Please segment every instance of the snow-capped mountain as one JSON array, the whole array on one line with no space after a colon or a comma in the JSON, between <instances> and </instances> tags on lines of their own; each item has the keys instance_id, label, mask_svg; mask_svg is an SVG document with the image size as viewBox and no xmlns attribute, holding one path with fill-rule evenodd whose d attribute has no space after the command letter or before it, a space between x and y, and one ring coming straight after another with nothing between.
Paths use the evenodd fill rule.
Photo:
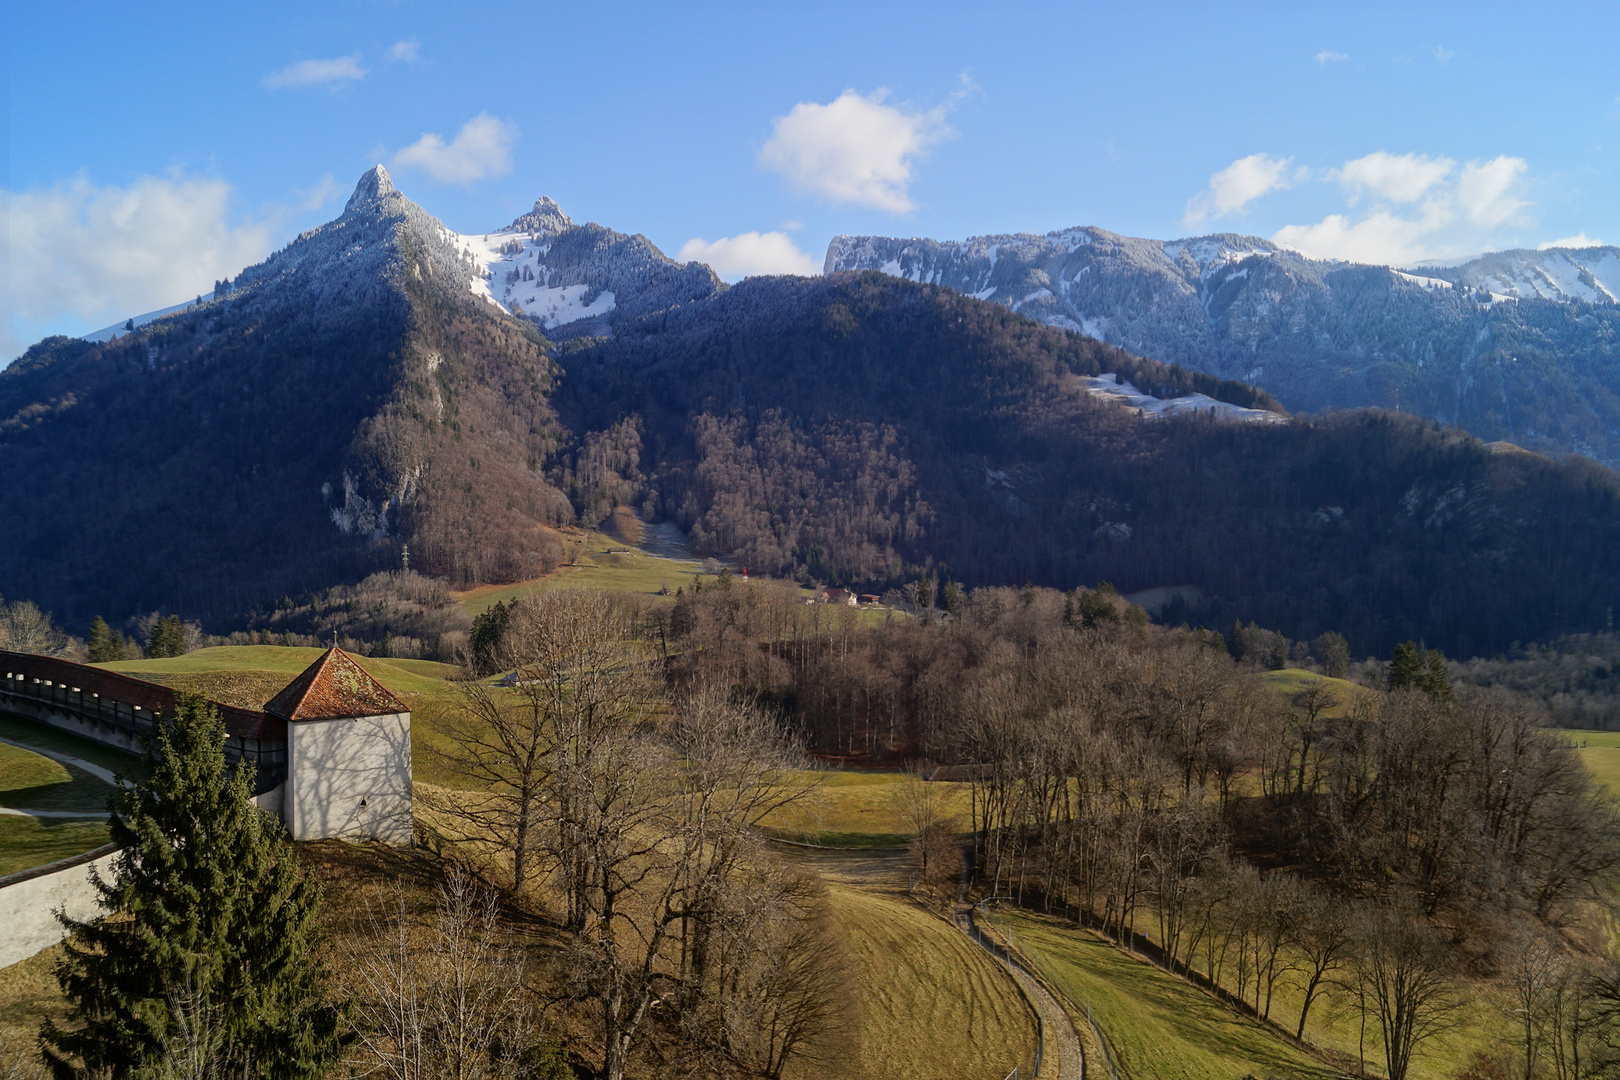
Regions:
<instances>
[{"instance_id":1,"label":"snow-capped mountain","mask_svg":"<svg viewBox=\"0 0 1620 1080\"><path fill-rule=\"evenodd\" d=\"M0 372L0 488L17 508L0 531L0 592L32 598L75 627L161 608L232 625L271 605L403 564L464 585L536 579L565 557L557 526L598 523L618 505L678 523L699 550L778 574L887 587L932 564L982 584L1114 582L1129 591L1167 582L1199 586L1211 625L1255 619L1303 639L1334 627L1371 652L1417 637L1461 654L1602 626L1619 590L1620 482L1594 465L1506 451L1414 418L1359 412L1326 418L1286 417L1255 387L1145 358L942 287L874 273L753 278L721 290L705 266L676 266L643 239L573 222L549 201L488 236L457 233L401 194L379 168L364 175L341 214L215 288L215 295L103 342L50 336ZM1519 431L1530 392L1571 431L1605 415L1613 304L1497 299L1434 274L1316 263L1238 236L1159 244L1078 230L932 253L869 246L878 267L961 284L1026 310L1201 348L1333 389L1331 361L1366 350L1403 400L1457 385L1471 420L1505 387ZM582 334L560 349L546 338Z\"/></svg>"},{"instance_id":2,"label":"snow-capped mountain","mask_svg":"<svg viewBox=\"0 0 1620 1080\"><path fill-rule=\"evenodd\" d=\"M1076 330L1146 356L1263 387L1295 410L1380 405L1459 424L1482 436L1551 451L1578 451L1612 463L1620 457L1620 248L1495 252L1449 267L1394 268L1312 259L1258 237L1225 234L1166 241L1121 236L1086 226L1051 233L984 236L960 242L840 235L827 248L825 272L869 270L957 289L1054 326Z\"/></svg>"},{"instance_id":3,"label":"snow-capped mountain","mask_svg":"<svg viewBox=\"0 0 1620 1080\"><path fill-rule=\"evenodd\" d=\"M611 333L612 316L631 317L705 297L725 287L708 267L699 263L677 264L642 235L625 235L595 224L576 225L552 199L541 197L530 211L495 233L452 235L451 242L468 254L479 273L471 287L510 313L535 321L552 337Z\"/></svg>"},{"instance_id":4,"label":"snow-capped mountain","mask_svg":"<svg viewBox=\"0 0 1620 1080\"><path fill-rule=\"evenodd\" d=\"M1435 267L1413 272L1441 278L1466 287L1487 291L1500 298L1537 299L1596 304L1620 304L1620 250L1612 246L1593 246L1579 249L1513 250L1483 255L1449 268Z\"/></svg>"},{"instance_id":5,"label":"snow-capped mountain","mask_svg":"<svg viewBox=\"0 0 1620 1080\"><path fill-rule=\"evenodd\" d=\"M459 234L415 208L415 226L458 277L464 277L468 288L503 311L534 321L552 338L610 333L613 315L632 317L706 296L725 287L705 264L674 262L643 236L622 234L595 224L578 225L550 198L540 197L530 211L494 232ZM345 209L345 218L397 193L385 168L379 165L368 173ZM135 328L239 290L255 278L255 267L236 280L219 283L219 288L199 298L132 317ZM84 336L88 341L107 342L127 333L125 320ZM321 237L339 223L334 222L303 234L301 242ZM280 252L262 265L268 266L282 256Z\"/></svg>"}]
</instances>

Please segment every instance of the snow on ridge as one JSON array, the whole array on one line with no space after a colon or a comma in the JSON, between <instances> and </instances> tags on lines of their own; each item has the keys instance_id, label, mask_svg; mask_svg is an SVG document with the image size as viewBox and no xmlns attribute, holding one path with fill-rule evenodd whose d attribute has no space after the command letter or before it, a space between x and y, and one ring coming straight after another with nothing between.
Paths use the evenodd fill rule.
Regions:
<instances>
[{"instance_id":1,"label":"snow on ridge","mask_svg":"<svg viewBox=\"0 0 1620 1080\"><path fill-rule=\"evenodd\" d=\"M198 301L194 299L133 317L132 321L137 328L168 315L183 311L196 305ZM105 343L123 335L127 332L125 327L131 320L127 319L83 336L82 340L98 343ZM211 291L201 296L202 303L214 300L214 293Z\"/></svg>"},{"instance_id":2,"label":"snow on ridge","mask_svg":"<svg viewBox=\"0 0 1620 1080\"><path fill-rule=\"evenodd\" d=\"M604 291L587 303L588 286L580 284L565 286L551 284L552 269L542 261L550 246L550 237L539 237L521 232L504 231L487 234L447 234L447 239L460 251L469 252L475 264L469 286L472 292L507 312L534 318L547 330L590 317L608 314L617 306L613 291Z\"/></svg>"},{"instance_id":3,"label":"snow on ridge","mask_svg":"<svg viewBox=\"0 0 1620 1080\"><path fill-rule=\"evenodd\" d=\"M1397 270L1392 270L1396 277L1411 283L1427 288L1454 288L1453 283L1445 279L1412 274Z\"/></svg>"},{"instance_id":4,"label":"snow on ridge","mask_svg":"<svg viewBox=\"0 0 1620 1080\"><path fill-rule=\"evenodd\" d=\"M1116 372L1102 375L1078 377L1080 388L1093 396L1137 410L1145 418L1153 419L1173 415L1207 413L1220 420L1243 422L1274 423L1285 422L1286 417L1264 410L1247 408L1220 401L1199 393L1168 399L1161 399L1138 390L1131 382L1122 380Z\"/></svg>"}]
</instances>

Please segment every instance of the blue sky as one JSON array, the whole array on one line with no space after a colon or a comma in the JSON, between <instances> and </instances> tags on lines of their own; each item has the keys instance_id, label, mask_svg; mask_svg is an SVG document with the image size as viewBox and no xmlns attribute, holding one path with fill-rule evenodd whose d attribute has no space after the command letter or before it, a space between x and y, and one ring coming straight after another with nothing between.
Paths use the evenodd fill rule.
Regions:
<instances>
[{"instance_id":1,"label":"blue sky","mask_svg":"<svg viewBox=\"0 0 1620 1080\"><path fill-rule=\"evenodd\" d=\"M0 294L0 363L45 333L79 333L190 297L338 211L359 174L380 160L406 193L460 232L495 230L547 193L576 218L646 235L667 252L707 258L725 275L818 268L831 235L857 233L951 237L1087 225L1162 239L1224 230L1276 237L1317 255L1399 263L1583 238L1620 244L1620 10L1612 6L1348 5L538 4L319 3L147 5L10 3L6 21L7 280Z\"/></svg>"}]
</instances>

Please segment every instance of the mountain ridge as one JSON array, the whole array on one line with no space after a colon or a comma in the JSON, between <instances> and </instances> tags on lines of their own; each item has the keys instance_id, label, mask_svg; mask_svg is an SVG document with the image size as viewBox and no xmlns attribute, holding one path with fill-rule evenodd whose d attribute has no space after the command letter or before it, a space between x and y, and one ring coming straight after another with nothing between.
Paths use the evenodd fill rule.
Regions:
<instances>
[{"instance_id":1,"label":"mountain ridge","mask_svg":"<svg viewBox=\"0 0 1620 1080\"><path fill-rule=\"evenodd\" d=\"M1226 233L1168 241L1124 237L1092 226L1046 233L990 235L957 242L870 236L838 236L828 246L824 271L877 270L914 280L943 284L1053 325L1080 331L1146 356L1265 387L1292 410L1384 406L1458 424L1486 439L1513 441L1542 452L1586 454L1610 464L1620 460L1620 306L1605 298L1620 294L1620 249L1608 247L1491 253L1450 269L1400 268L1311 259L1262 238Z\"/></svg>"},{"instance_id":2,"label":"mountain ridge","mask_svg":"<svg viewBox=\"0 0 1620 1080\"><path fill-rule=\"evenodd\" d=\"M534 232L459 235L405 197L379 168L362 177L343 213L218 287L217 296L106 342L47 338L0 375L0 489L20 512L0 534L0 592L32 597L71 625L167 608L229 628L253 614L312 603L322 589L404 563L458 585L538 578L562 558L556 525L597 522L624 505L689 529L694 548L779 574L882 591L928 574L969 584L1197 584L1205 600L1171 615L1220 626L1255 619L1300 639L1338 629L1364 652L1416 637L1461 654L1598 626L1620 596L1620 570L1606 555L1620 538L1620 478L1596 464L1508 452L1418 418L1375 410L1290 418L1258 387L1141 356L950 288L872 271L757 278L721 288L707 267L675 263L643 238L568 222L555 204L537 203ZM1194 303L1228 304L1223 291L1290 257L1230 237L1145 255L1202 284ZM1127 239L1097 232L1067 234L1062 251L1135 259ZM1030 252L1011 245L984 252L1001 284L1029 284ZM575 309L549 327L522 299L542 288L568 292Z\"/></svg>"},{"instance_id":3,"label":"mountain ridge","mask_svg":"<svg viewBox=\"0 0 1620 1080\"><path fill-rule=\"evenodd\" d=\"M340 217L308 231L220 288L218 298L149 323L106 343L49 337L0 373L0 475L36 510L0 535L0 577L14 593L19 584L76 623L95 613L180 608L214 619L232 617L250 605L399 562L401 544L411 544L414 565L454 578L531 577L554 564L559 550L543 527L573 520L567 498L542 476L540 464L562 438L546 400L556 374L547 343L530 322L513 318L473 291L481 270L444 225L399 193L380 167L364 174ZM51 493L60 489L99 509L83 519Z\"/></svg>"}]
</instances>

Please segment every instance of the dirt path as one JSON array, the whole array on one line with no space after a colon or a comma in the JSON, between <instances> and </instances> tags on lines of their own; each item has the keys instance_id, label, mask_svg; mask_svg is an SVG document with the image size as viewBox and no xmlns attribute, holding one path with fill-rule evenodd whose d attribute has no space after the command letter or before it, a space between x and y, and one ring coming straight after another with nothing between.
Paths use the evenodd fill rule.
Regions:
<instances>
[{"instance_id":1,"label":"dirt path","mask_svg":"<svg viewBox=\"0 0 1620 1080\"><path fill-rule=\"evenodd\" d=\"M955 922L966 935L994 957L1021 988L1027 1001L1034 1007L1044 1042L1041 1066L1035 1080L1085 1080L1085 1060L1081 1041L1065 1009L1040 982L1000 951L972 922L970 906L960 905L954 914ZM902 895L908 892L905 850L889 849L869 851L810 848L806 846L778 844L776 849L791 860L814 868L828 882L874 891Z\"/></svg>"},{"instance_id":2,"label":"dirt path","mask_svg":"<svg viewBox=\"0 0 1620 1080\"><path fill-rule=\"evenodd\" d=\"M957 924L969 937L1003 964L1021 988L1040 1016L1044 1044L1042 1061L1036 1076L1037 1080L1086 1080L1086 1059L1081 1040L1067 1012L1056 998L1016 960L980 931L974 920L972 906L959 904L953 914Z\"/></svg>"},{"instance_id":3,"label":"dirt path","mask_svg":"<svg viewBox=\"0 0 1620 1080\"><path fill-rule=\"evenodd\" d=\"M74 766L107 783L117 786L117 777L111 771L82 759L37 746L0 737L0 742L67 764Z\"/></svg>"},{"instance_id":4,"label":"dirt path","mask_svg":"<svg viewBox=\"0 0 1620 1080\"><path fill-rule=\"evenodd\" d=\"M79 758L37 746L0 737L0 743L4 743L80 769L94 777L116 786L117 778L111 771ZM104 818L108 815L106 809L73 811L65 810L41 810L13 807L0 807L0 815L28 817L42 819Z\"/></svg>"}]
</instances>

